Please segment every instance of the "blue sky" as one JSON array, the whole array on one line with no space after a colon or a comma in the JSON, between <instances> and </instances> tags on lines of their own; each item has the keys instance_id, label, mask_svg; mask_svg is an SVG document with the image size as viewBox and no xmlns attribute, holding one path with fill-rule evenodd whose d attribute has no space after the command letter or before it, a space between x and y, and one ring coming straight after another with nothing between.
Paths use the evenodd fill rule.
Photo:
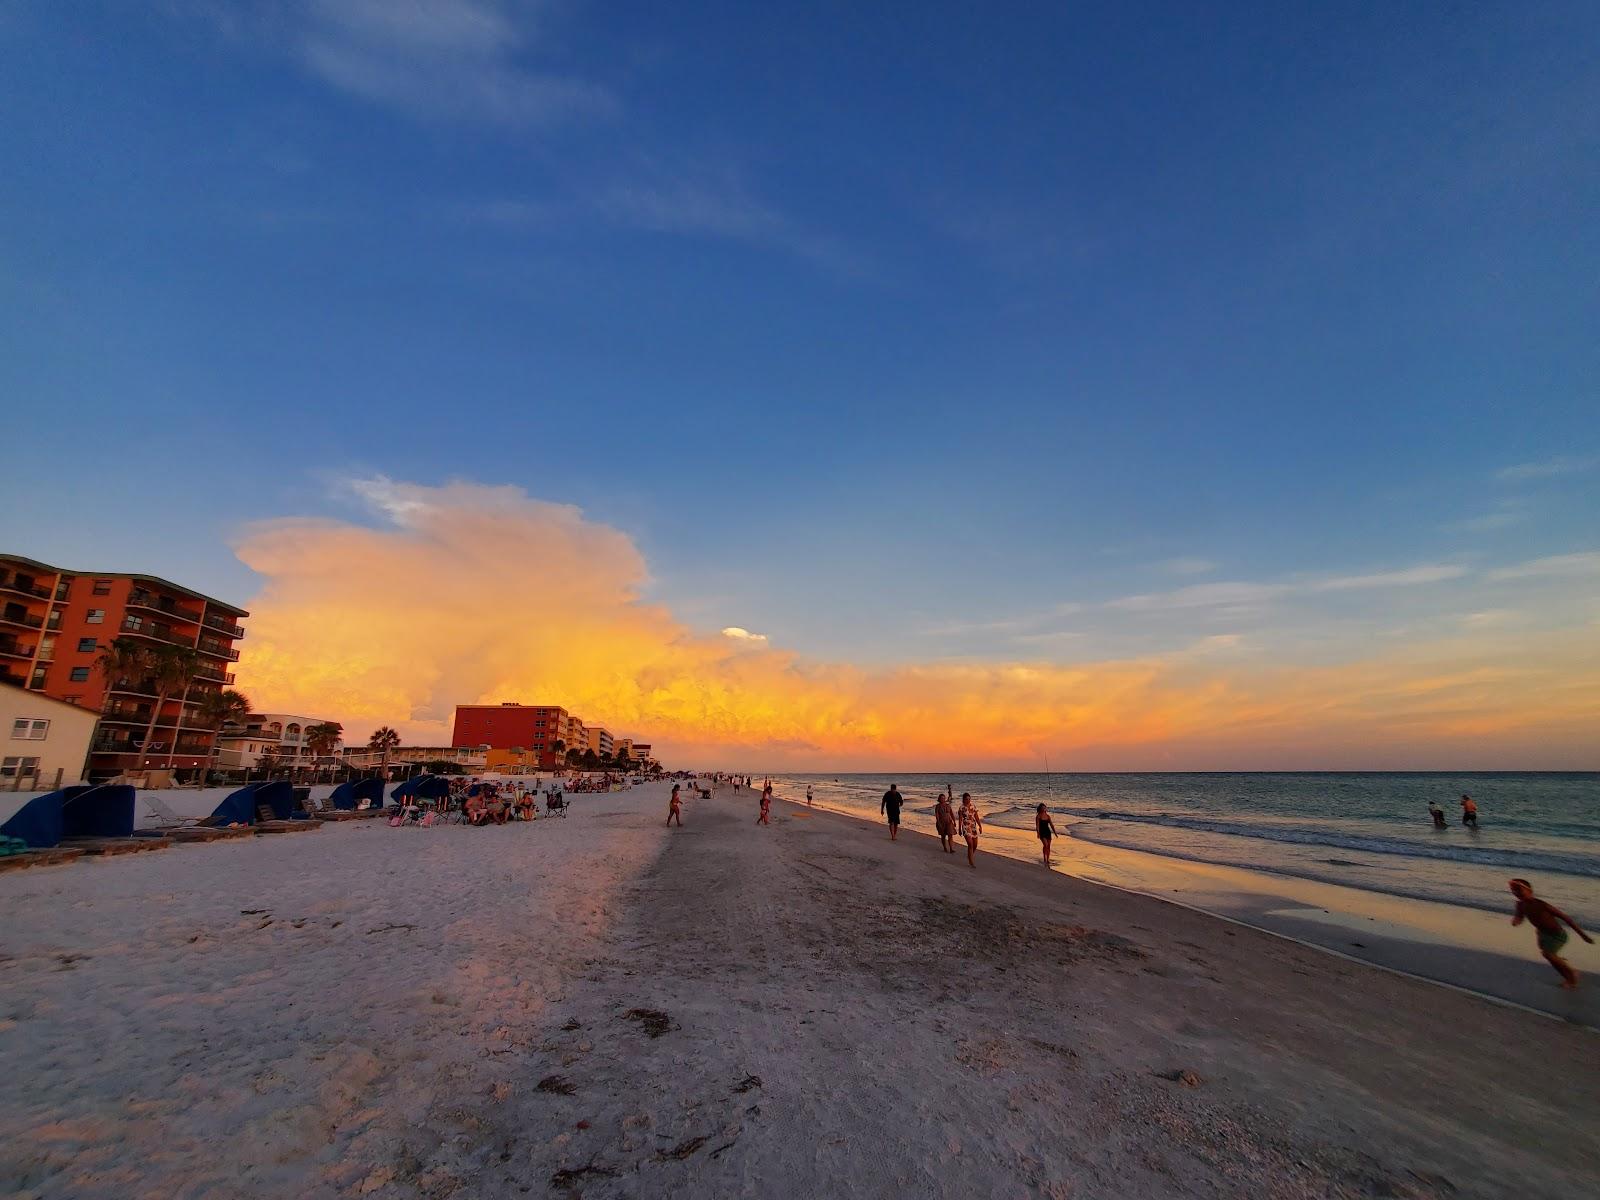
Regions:
<instances>
[{"instance_id":1,"label":"blue sky","mask_svg":"<svg viewBox=\"0 0 1600 1200\"><path fill-rule=\"evenodd\" d=\"M259 583L227 548L249 521L294 514L374 521L344 480L513 483L627 531L651 564L652 594L697 628L738 624L812 653L855 661L1128 653L1236 633L1249 608L1182 587L1237 583L1282 606L1275 630L1314 658L1318 634L1501 610L1494 595L1451 600L1465 581L1600 545L1600 220L1600 31L1592 5L1005 5L692 5L308 0L271 4L9 2L0 5L0 394L6 397L13 549L55 562L154 571L242 602Z\"/></svg>"}]
</instances>

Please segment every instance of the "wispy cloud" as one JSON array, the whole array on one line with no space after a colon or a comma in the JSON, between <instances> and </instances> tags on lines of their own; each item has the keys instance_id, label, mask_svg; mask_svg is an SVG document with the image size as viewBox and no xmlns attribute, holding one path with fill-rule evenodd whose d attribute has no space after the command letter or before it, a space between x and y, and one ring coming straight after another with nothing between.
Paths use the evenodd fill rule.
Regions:
<instances>
[{"instance_id":1,"label":"wispy cloud","mask_svg":"<svg viewBox=\"0 0 1600 1200\"><path fill-rule=\"evenodd\" d=\"M228 39L286 55L319 82L366 101L428 119L470 120L519 125L613 114L620 106L615 96L602 85L533 64L541 47L533 19L547 13L547 4L511 5L501 0L291 0L277 4L229 4L195 0L166 0L166 11L181 17L203 19Z\"/></svg>"},{"instance_id":2,"label":"wispy cloud","mask_svg":"<svg viewBox=\"0 0 1600 1200\"><path fill-rule=\"evenodd\" d=\"M1469 518L1450 523L1445 528L1453 531L1464 532L1491 532L1511 527L1525 521L1529 515L1528 503L1520 498L1504 498L1488 511Z\"/></svg>"},{"instance_id":3,"label":"wispy cloud","mask_svg":"<svg viewBox=\"0 0 1600 1200\"><path fill-rule=\"evenodd\" d=\"M1207 559L1195 557L1175 557L1156 564L1157 568L1171 574L1185 576L1208 574L1217 569L1217 564Z\"/></svg>"},{"instance_id":4,"label":"wispy cloud","mask_svg":"<svg viewBox=\"0 0 1600 1200\"><path fill-rule=\"evenodd\" d=\"M1502 482L1519 482L1580 473L1600 467L1600 456L1557 456L1549 459L1511 465L1495 471L1495 477Z\"/></svg>"},{"instance_id":5,"label":"wispy cloud","mask_svg":"<svg viewBox=\"0 0 1600 1200\"><path fill-rule=\"evenodd\" d=\"M1127 596L1108 602L1108 607L1133 612L1148 612L1211 607L1254 607L1292 596L1418 586L1460 578L1467 573L1463 567L1445 564L1430 564L1390 572L1274 582L1233 581L1191 585L1174 591Z\"/></svg>"},{"instance_id":6,"label":"wispy cloud","mask_svg":"<svg viewBox=\"0 0 1600 1200\"><path fill-rule=\"evenodd\" d=\"M1503 581L1542 578L1579 578L1600 575L1600 551L1588 551L1545 557L1489 571L1487 578L1493 581Z\"/></svg>"},{"instance_id":7,"label":"wispy cloud","mask_svg":"<svg viewBox=\"0 0 1600 1200\"><path fill-rule=\"evenodd\" d=\"M614 225L648 232L736 241L783 251L846 274L863 274L865 264L836 237L809 229L788 214L754 196L737 173L729 170L669 172L650 167L638 168L633 178L597 189L588 200L595 212Z\"/></svg>"}]
</instances>

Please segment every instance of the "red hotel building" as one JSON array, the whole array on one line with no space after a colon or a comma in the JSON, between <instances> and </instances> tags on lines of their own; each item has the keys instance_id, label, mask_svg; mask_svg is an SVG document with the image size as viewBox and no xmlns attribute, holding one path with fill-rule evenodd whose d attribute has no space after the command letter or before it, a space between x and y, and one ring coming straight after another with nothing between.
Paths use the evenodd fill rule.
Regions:
<instances>
[{"instance_id":1,"label":"red hotel building","mask_svg":"<svg viewBox=\"0 0 1600 1200\"><path fill-rule=\"evenodd\" d=\"M89 779L105 779L139 767L148 754L148 765L191 774L206 764L216 731L198 723L198 704L204 695L233 684L234 675L226 669L240 654L232 643L245 634L240 622L248 612L153 576L108 572L69 571L19 556L0 554L0 675L9 681L102 714L91 748ZM97 658L113 639L124 636L195 648L201 661L187 688L163 704L148 748L142 744L156 697L146 680L106 679Z\"/></svg>"},{"instance_id":2,"label":"red hotel building","mask_svg":"<svg viewBox=\"0 0 1600 1200\"><path fill-rule=\"evenodd\" d=\"M452 743L454 747L489 747L502 750L520 748L535 754L541 769L553 769L562 764L554 744L560 739L566 750L574 747L566 738L571 718L567 710L558 706L529 706L508 702L494 705L460 705L456 707Z\"/></svg>"}]
</instances>

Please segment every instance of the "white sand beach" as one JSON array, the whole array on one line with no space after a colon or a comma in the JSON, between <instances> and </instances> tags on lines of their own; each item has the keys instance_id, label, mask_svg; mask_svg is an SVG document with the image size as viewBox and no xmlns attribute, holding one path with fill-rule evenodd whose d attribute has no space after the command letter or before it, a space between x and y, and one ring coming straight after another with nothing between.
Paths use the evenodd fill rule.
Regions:
<instances>
[{"instance_id":1,"label":"white sand beach","mask_svg":"<svg viewBox=\"0 0 1600 1200\"><path fill-rule=\"evenodd\" d=\"M579 798L572 817L503 828L394 829L355 821L308 834L172 850L0 876L6 926L0 938L0 1186L27 1197L876 1196L1565 1196L1585 1194L1600 1169L1600 1041L1588 1030L1348 961L1185 909L986 855L976 871L912 832L891 845L880 826L779 803L771 828L756 828L753 793L687 801L684 829L664 829L664 788Z\"/></svg>"}]
</instances>

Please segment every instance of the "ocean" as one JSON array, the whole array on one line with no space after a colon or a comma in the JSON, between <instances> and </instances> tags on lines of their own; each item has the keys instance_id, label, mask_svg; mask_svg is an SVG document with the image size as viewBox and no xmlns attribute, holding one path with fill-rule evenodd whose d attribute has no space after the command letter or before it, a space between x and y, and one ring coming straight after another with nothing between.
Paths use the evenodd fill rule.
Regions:
<instances>
[{"instance_id":1,"label":"ocean","mask_svg":"<svg viewBox=\"0 0 1600 1200\"><path fill-rule=\"evenodd\" d=\"M1059 830L1082 842L1502 913L1510 910L1506 879L1520 875L1582 923L1600 924L1600 773L1435 773L889 774L791 775L773 777L778 795L802 802L808 783L822 806L878 819L880 796L895 781L905 796L907 825L931 830L934 798L947 785L973 794L988 827L1032 835L1035 805L1047 803ZM1460 794L1470 794L1480 807L1478 831L1460 825ZM1445 811L1449 828L1435 831L1426 808L1432 799ZM1029 847L1028 841L1000 839L1011 852Z\"/></svg>"}]
</instances>

